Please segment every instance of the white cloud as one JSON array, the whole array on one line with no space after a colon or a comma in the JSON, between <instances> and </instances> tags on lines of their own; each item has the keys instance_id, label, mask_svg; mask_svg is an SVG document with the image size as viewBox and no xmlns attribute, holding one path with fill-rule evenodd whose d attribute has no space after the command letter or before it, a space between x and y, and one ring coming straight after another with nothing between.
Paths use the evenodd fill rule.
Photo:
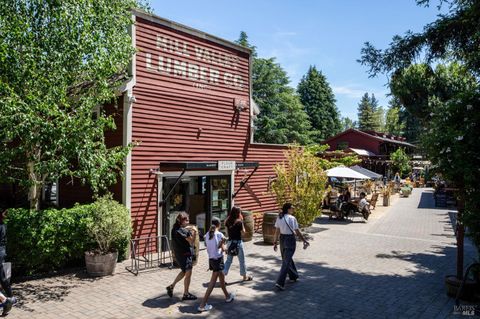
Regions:
<instances>
[{"instance_id":1,"label":"white cloud","mask_svg":"<svg viewBox=\"0 0 480 319\"><path fill-rule=\"evenodd\" d=\"M382 90L380 91L376 90L372 90L368 88L361 88L354 86L332 86L332 91L333 91L335 95L342 95L348 98L354 99L358 99L362 97L365 93L369 93L369 95L374 94L377 98L382 99L383 99L388 92L388 90Z\"/></svg>"}]
</instances>

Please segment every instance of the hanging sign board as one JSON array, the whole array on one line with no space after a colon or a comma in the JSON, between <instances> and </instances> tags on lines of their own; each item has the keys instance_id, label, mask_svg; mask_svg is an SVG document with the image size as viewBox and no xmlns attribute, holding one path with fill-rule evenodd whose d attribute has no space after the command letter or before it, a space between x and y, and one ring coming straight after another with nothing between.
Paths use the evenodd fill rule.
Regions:
<instances>
[{"instance_id":1,"label":"hanging sign board","mask_svg":"<svg viewBox=\"0 0 480 319\"><path fill-rule=\"evenodd\" d=\"M218 170L235 170L236 166L236 162L234 161L218 161Z\"/></svg>"}]
</instances>

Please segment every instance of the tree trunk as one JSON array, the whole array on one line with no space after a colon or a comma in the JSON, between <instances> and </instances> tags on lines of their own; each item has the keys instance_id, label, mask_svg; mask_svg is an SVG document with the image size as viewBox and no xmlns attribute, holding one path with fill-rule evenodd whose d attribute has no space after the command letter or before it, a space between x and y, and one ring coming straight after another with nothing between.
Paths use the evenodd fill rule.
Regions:
<instances>
[{"instance_id":1,"label":"tree trunk","mask_svg":"<svg viewBox=\"0 0 480 319\"><path fill-rule=\"evenodd\" d=\"M28 170L29 174L29 179L31 183L29 188L29 192L28 197L30 204L30 209L35 210L40 210L41 188L41 183L39 183L36 177L37 176L34 170L34 162L30 161L27 165Z\"/></svg>"}]
</instances>

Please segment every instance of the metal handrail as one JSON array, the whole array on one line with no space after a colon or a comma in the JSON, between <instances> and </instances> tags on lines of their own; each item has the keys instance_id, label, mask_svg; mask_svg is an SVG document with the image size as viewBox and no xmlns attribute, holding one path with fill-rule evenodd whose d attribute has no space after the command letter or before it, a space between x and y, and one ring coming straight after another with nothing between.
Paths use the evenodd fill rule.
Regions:
<instances>
[{"instance_id":1,"label":"metal handrail","mask_svg":"<svg viewBox=\"0 0 480 319\"><path fill-rule=\"evenodd\" d=\"M173 261L172 254L168 237L165 235L160 235L162 236L141 237L130 240L131 260L131 265L124 268L135 275L138 275L140 270L150 269L164 266L169 264L168 268L173 269ZM165 247L162 244L164 239Z\"/></svg>"}]
</instances>

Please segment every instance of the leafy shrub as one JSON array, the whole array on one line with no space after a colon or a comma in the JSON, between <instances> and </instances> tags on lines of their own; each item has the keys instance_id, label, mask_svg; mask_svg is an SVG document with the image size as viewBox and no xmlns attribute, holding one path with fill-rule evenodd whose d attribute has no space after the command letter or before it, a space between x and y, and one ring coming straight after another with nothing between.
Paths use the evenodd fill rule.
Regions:
<instances>
[{"instance_id":1,"label":"leafy shrub","mask_svg":"<svg viewBox=\"0 0 480 319\"><path fill-rule=\"evenodd\" d=\"M320 208L327 188L327 176L317 158L312 154L297 147L291 147L288 151L284 152L286 161L274 166L274 170L277 176L275 180L271 183L271 191L275 198L278 206L282 207L285 202L289 201L293 203L296 208L294 214L301 226L309 226L321 212Z\"/></svg>"},{"instance_id":2,"label":"leafy shrub","mask_svg":"<svg viewBox=\"0 0 480 319\"><path fill-rule=\"evenodd\" d=\"M50 209L39 211L24 209L9 209L8 215L5 221L7 225L7 259L12 262L16 274L30 274L46 272L70 266L77 266L84 265L84 252L93 250L98 247L95 238L89 235L92 229L98 231L109 226L115 234L108 242L107 246L119 251L119 260L125 259L130 235L130 218L127 209L122 205L110 199L102 198L95 203L86 205L78 205L69 209Z\"/></svg>"},{"instance_id":3,"label":"leafy shrub","mask_svg":"<svg viewBox=\"0 0 480 319\"><path fill-rule=\"evenodd\" d=\"M119 243L129 242L128 240L132 231L131 226L129 210L123 205L113 200L110 195L107 195L98 199L96 202L92 204L92 213L87 224L87 231L91 238L94 239L97 245L96 250L100 253L106 253L120 250Z\"/></svg>"},{"instance_id":4,"label":"leafy shrub","mask_svg":"<svg viewBox=\"0 0 480 319\"><path fill-rule=\"evenodd\" d=\"M7 249L8 259L12 261L17 273L30 274L49 271L76 264L81 264L84 251L91 249L95 244L86 234L88 217L91 213L91 205L78 205L70 209L50 209L39 211L24 209L10 209L6 220L7 228Z\"/></svg>"}]
</instances>

